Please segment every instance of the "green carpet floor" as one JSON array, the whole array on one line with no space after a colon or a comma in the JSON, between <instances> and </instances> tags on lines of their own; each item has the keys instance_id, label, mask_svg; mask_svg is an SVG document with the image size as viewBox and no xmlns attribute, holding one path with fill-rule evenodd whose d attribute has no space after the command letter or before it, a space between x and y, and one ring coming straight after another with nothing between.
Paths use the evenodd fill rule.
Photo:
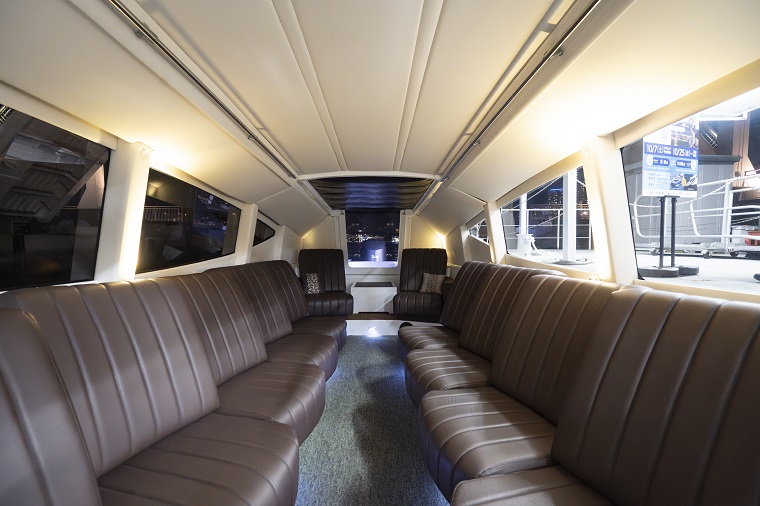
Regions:
<instances>
[{"instance_id":1,"label":"green carpet floor","mask_svg":"<svg viewBox=\"0 0 760 506\"><path fill-rule=\"evenodd\" d=\"M326 409L318 425L301 447L299 491L297 504L305 506L326 505L334 506L343 505L448 505L427 472L418 447L416 412L407 395L404 382L403 364L396 355L396 336L367 337L363 336L349 336L346 346L341 351L338 368L327 384Z\"/></svg>"}]
</instances>

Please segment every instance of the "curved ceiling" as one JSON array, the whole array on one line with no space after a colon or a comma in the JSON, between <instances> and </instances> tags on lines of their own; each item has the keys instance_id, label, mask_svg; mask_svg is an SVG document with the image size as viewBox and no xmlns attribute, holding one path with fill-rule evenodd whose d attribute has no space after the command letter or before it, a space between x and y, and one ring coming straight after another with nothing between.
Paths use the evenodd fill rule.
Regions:
<instances>
[{"instance_id":1,"label":"curved ceiling","mask_svg":"<svg viewBox=\"0 0 760 506\"><path fill-rule=\"evenodd\" d=\"M483 136L483 130L535 63L548 57L544 48L569 24L562 14L582 12L596 0L466 0L228 0L221 4L204 0L110 0L127 8L215 97L210 98L174 64L134 33L136 29L103 0L6 0L0 25L4 46L18 48L0 56L0 83L31 95L129 142L141 141L154 149L154 155L242 202L254 203L297 232L310 229L329 212L308 186L308 180L345 175L424 177L440 182L417 211L435 231L444 234L481 211L483 202L495 200L528 178L578 150L585 137L609 133L759 58L760 50L753 24L760 16L760 1L733 0L718 7L709 0L599 0L596 12L607 12L606 16L590 16L573 34L577 43L563 45L564 55L548 64ZM275 154L284 170L250 139L251 134ZM307 205L309 214L293 212L293 205ZM218 102L236 117L226 116Z\"/></svg>"}]
</instances>

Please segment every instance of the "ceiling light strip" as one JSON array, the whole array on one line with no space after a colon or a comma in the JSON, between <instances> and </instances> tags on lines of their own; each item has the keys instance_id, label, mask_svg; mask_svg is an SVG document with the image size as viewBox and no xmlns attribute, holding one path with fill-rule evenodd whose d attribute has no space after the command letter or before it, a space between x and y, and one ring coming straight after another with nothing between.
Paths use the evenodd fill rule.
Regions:
<instances>
[{"instance_id":1,"label":"ceiling light strip","mask_svg":"<svg viewBox=\"0 0 760 506\"><path fill-rule=\"evenodd\" d=\"M500 117L507 108L542 69L550 61L562 55L563 53L561 47L599 4L602 0L596 0L589 5L583 13L560 39L545 55L540 62L529 74L499 109L495 115L487 122L485 126L452 165L443 175L442 180L447 181L455 168L457 167L473 148L481 144L481 139Z\"/></svg>"},{"instance_id":2,"label":"ceiling light strip","mask_svg":"<svg viewBox=\"0 0 760 506\"><path fill-rule=\"evenodd\" d=\"M292 179L298 178L275 153L272 149L262 142L252 130L228 107L217 97L215 93L198 78L160 39L119 0L105 0L110 4L130 23L136 28L136 35L150 43L156 48L175 65L197 86L234 122L247 134L247 138L255 143L261 149Z\"/></svg>"}]
</instances>

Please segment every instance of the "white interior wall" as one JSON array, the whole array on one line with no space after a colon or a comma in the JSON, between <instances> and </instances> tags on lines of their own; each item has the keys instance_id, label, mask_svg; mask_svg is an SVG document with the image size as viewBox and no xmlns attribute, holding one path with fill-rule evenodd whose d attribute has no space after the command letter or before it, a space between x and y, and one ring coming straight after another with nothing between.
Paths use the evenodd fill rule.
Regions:
<instances>
[{"instance_id":1,"label":"white interior wall","mask_svg":"<svg viewBox=\"0 0 760 506\"><path fill-rule=\"evenodd\" d=\"M338 214L333 215L329 215L317 226L304 236L303 241L303 248L312 249L316 249L320 248L327 249L341 248L342 247L339 243L339 238L338 229L340 222Z\"/></svg>"},{"instance_id":2,"label":"white interior wall","mask_svg":"<svg viewBox=\"0 0 760 506\"><path fill-rule=\"evenodd\" d=\"M298 261L298 253L302 247L303 241L300 236L288 227L283 226L281 230L277 230L283 240L279 243L280 247L279 252L275 250L275 259L279 259L287 261L292 265L297 265Z\"/></svg>"},{"instance_id":3,"label":"white interior wall","mask_svg":"<svg viewBox=\"0 0 760 506\"><path fill-rule=\"evenodd\" d=\"M445 237L445 247L447 251L448 261L449 264L458 265L462 265L467 259L465 255L463 240L464 240L464 236L462 232L463 227L456 227ZM464 231L465 235L467 232L465 229Z\"/></svg>"},{"instance_id":4,"label":"white interior wall","mask_svg":"<svg viewBox=\"0 0 760 506\"><path fill-rule=\"evenodd\" d=\"M409 228L410 238L408 247L415 248L440 248L445 247L444 241L442 239L433 229L429 227L421 217L417 215L413 215L409 217Z\"/></svg>"},{"instance_id":5,"label":"white interior wall","mask_svg":"<svg viewBox=\"0 0 760 506\"><path fill-rule=\"evenodd\" d=\"M468 234L465 241L464 250L468 260L472 261L491 262L491 250L489 244L484 242L479 239Z\"/></svg>"}]
</instances>

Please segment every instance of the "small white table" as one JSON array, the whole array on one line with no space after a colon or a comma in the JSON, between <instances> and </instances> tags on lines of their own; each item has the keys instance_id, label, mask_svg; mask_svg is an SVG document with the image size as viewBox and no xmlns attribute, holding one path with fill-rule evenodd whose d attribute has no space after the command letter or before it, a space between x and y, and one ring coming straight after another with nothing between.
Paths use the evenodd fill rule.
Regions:
<instances>
[{"instance_id":1,"label":"small white table","mask_svg":"<svg viewBox=\"0 0 760 506\"><path fill-rule=\"evenodd\" d=\"M356 282L351 285L351 293L354 298L354 313L367 312L392 312L392 301L397 292L397 288L394 282Z\"/></svg>"}]
</instances>

